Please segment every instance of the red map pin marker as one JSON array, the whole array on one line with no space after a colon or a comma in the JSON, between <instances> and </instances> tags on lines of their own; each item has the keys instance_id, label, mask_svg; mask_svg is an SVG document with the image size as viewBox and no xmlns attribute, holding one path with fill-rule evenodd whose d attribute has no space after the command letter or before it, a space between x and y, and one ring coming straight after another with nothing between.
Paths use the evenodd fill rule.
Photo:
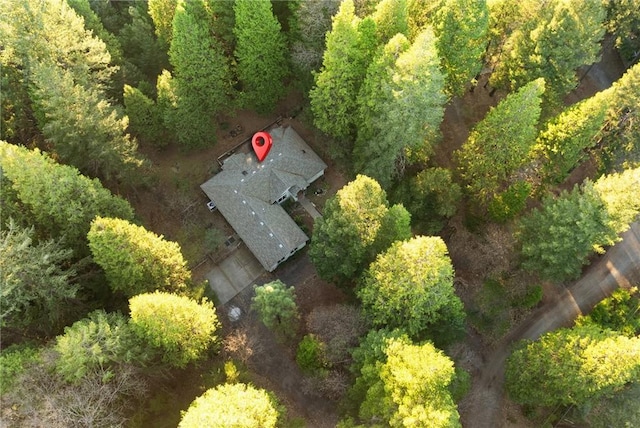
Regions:
<instances>
[{"instance_id":1,"label":"red map pin marker","mask_svg":"<svg viewBox=\"0 0 640 428\"><path fill-rule=\"evenodd\" d=\"M272 146L272 138L270 134L266 132L262 131L254 134L252 138L252 146L257 157L259 162L261 162L265 159L269 152Z\"/></svg>"}]
</instances>

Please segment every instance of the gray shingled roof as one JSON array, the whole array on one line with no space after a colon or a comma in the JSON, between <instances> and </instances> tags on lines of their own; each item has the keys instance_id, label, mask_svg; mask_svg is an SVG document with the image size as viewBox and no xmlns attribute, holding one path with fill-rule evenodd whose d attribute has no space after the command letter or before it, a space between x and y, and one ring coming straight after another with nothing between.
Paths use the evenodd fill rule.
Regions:
<instances>
[{"instance_id":1,"label":"gray shingled roof","mask_svg":"<svg viewBox=\"0 0 640 428\"><path fill-rule=\"evenodd\" d=\"M260 163L254 154L236 153L225 160L222 171L203 184L201 188L216 205L219 210L264 267L269 271L282 260L290 256L291 252L305 243L308 238L280 205L275 203L287 190L293 187L304 189L310 184L309 180L325 169L326 165L291 127L279 127L269 131L273 140L273 145L267 157Z\"/></svg>"}]
</instances>

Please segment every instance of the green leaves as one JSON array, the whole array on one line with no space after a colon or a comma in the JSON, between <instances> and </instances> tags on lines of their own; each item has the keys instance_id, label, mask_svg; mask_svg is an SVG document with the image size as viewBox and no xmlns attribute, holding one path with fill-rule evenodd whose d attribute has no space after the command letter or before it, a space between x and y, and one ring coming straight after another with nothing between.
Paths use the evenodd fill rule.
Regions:
<instances>
[{"instance_id":1,"label":"green leaves","mask_svg":"<svg viewBox=\"0 0 640 428\"><path fill-rule=\"evenodd\" d=\"M441 324L444 320L453 329L462 327L464 316L461 300L454 294L453 281L453 269L445 244L441 238L419 236L406 241L396 242L385 252L379 255L364 274L356 294L361 299L364 312L377 327L398 328L405 330L413 339L422 339L435 336L429 330L431 326Z\"/></svg>"},{"instance_id":2,"label":"green leaves","mask_svg":"<svg viewBox=\"0 0 640 428\"><path fill-rule=\"evenodd\" d=\"M488 112L484 119L475 126L464 145L456 153L463 177L468 183L468 192L481 206L485 206L505 186L509 184L513 174L530 160L530 153L535 141L537 131L536 127L541 111L541 97L545 89L545 80L539 79L529 83L516 92L511 94Z\"/></svg>"},{"instance_id":3,"label":"green leaves","mask_svg":"<svg viewBox=\"0 0 640 428\"><path fill-rule=\"evenodd\" d=\"M453 362L430 343L415 344L397 332L380 331L370 333L354 353L354 357L359 364L355 367L358 376L350 394L360 395L363 399L358 412L359 419L366 424L381 423L392 427L415 426L443 427L460 427L459 416L448 388L454 377Z\"/></svg>"},{"instance_id":4,"label":"green leaves","mask_svg":"<svg viewBox=\"0 0 640 428\"><path fill-rule=\"evenodd\" d=\"M86 235L89 230L91 221L98 215L117 217L124 219L133 219L133 210L127 201L114 196L95 179L92 180L80 174L78 170L72 167L58 164L37 150L30 151L24 148L0 142L0 165L7 180L3 185L15 192L15 203L19 203L21 218L14 219L21 223L34 225L39 236L49 238L65 237L65 243L81 254L87 253ZM3 200L7 193L2 189Z\"/></svg>"},{"instance_id":5,"label":"green leaves","mask_svg":"<svg viewBox=\"0 0 640 428\"><path fill-rule=\"evenodd\" d=\"M328 280L348 281L356 277L375 256L378 251L382 251L392 242L398 239L403 239L410 235L407 212L401 207L389 209L386 194L375 180L359 174L356 179L339 190L335 197L327 201L323 217L316 220L309 254L320 276Z\"/></svg>"},{"instance_id":6,"label":"green leaves","mask_svg":"<svg viewBox=\"0 0 640 428\"><path fill-rule=\"evenodd\" d=\"M287 73L287 62L285 50L285 41L277 18L273 15L271 2L267 0L236 0L234 4L235 18L234 33L237 39L235 55L238 60L237 73L240 82L243 86L242 97L246 106L253 108L262 113L270 112L284 92L283 80Z\"/></svg>"},{"instance_id":7,"label":"green leaves","mask_svg":"<svg viewBox=\"0 0 640 428\"><path fill-rule=\"evenodd\" d=\"M76 272L68 268L72 254L71 250L65 248L57 241L34 242L34 229L21 229L11 219L6 230L0 230L0 299L2 303L0 314L0 327L18 328L24 331L35 330L49 334L56 331L64 325L64 319L68 311L68 301L75 298L79 287L71 281Z\"/></svg>"},{"instance_id":8,"label":"green leaves","mask_svg":"<svg viewBox=\"0 0 640 428\"><path fill-rule=\"evenodd\" d=\"M115 291L119 291L128 297L147 292L158 290L180 293L184 293L191 280L191 276L178 244L148 231L143 227L135 225L121 219L96 217L87 236L94 260L103 268L110 286Z\"/></svg>"},{"instance_id":9,"label":"green leaves","mask_svg":"<svg viewBox=\"0 0 640 428\"><path fill-rule=\"evenodd\" d=\"M629 338L594 326L583 326L570 329L561 329L544 335L536 342L523 343L507 361L506 378L508 392L517 401L524 404L549 406L578 404L584 404L588 401L610 394L620 389L629 382L638 382L640 378L640 337Z\"/></svg>"},{"instance_id":10,"label":"green leaves","mask_svg":"<svg viewBox=\"0 0 640 428\"><path fill-rule=\"evenodd\" d=\"M248 427L275 428L280 414L280 406L272 395L265 390L241 383L234 384L224 384L208 390L201 396L192 402L189 408L183 415L178 428L200 428L204 426L215 428L240 427Z\"/></svg>"},{"instance_id":11,"label":"green leaves","mask_svg":"<svg viewBox=\"0 0 640 428\"><path fill-rule=\"evenodd\" d=\"M216 335L219 325L214 307L211 302L203 300L200 304L191 298L160 292L136 295L129 300L132 328L138 337L156 350L161 356L162 361L172 366L182 367L203 357L210 347L216 343L218 339Z\"/></svg>"},{"instance_id":12,"label":"green leaves","mask_svg":"<svg viewBox=\"0 0 640 428\"><path fill-rule=\"evenodd\" d=\"M295 297L295 291L293 287L288 287L279 280L276 280L261 286L255 287L255 295L252 299L252 308L257 311L262 322L270 329L284 336L289 336L295 334L295 323L299 317Z\"/></svg>"},{"instance_id":13,"label":"green leaves","mask_svg":"<svg viewBox=\"0 0 640 428\"><path fill-rule=\"evenodd\" d=\"M594 184L587 180L581 188L575 187L571 193L564 192L557 198L546 198L543 202L543 207L522 219L520 237L524 259L523 265L526 269L537 272L543 277L559 281L577 277L593 252L604 253L604 246L612 245L619 239L617 235L625 230L640 212L640 200L637 195L640 184L640 168L622 173L603 177Z\"/></svg>"}]
</instances>

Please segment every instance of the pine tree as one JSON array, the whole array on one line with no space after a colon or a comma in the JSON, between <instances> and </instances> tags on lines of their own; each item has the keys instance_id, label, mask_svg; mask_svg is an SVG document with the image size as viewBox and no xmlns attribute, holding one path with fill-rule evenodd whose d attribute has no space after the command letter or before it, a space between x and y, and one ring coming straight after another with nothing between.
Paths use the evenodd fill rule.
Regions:
<instances>
[{"instance_id":1,"label":"pine tree","mask_svg":"<svg viewBox=\"0 0 640 428\"><path fill-rule=\"evenodd\" d=\"M97 179L90 179L80 174L76 168L59 164L37 150L30 150L0 141L0 164L3 174L3 181L0 191L2 207L16 207L11 211L20 215L13 218L21 225L34 225L39 238L65 238L65 244L84 255L89 251L86 245L86 236L89 230L91 221L98 215L132 220L134 215L133 210L127 201L113 195L101 185Z\"/></svg>"},{"instance_id":2,"label":"pine tree","mask_svg":"<svg viewBox=\"0 0 640 428\"><path fill-rule=\"evenodd\" d=\"M315 77L315 87L309 92L311 107L314 118L314 124L322 131L336 138L347 140L353 136L355 129L355 113L357 106L357 95L375 48L375 42L372 50L369 42L364 40L369 38L369 34L360 31L359 19L355 16L353 0L344 0L338 12L333 19L331 32L327 33L326 48L323 58L323 65L319 73ZM370 28L368 23L363 29ZM365 51L363 45L369 47ZM373 35L375 41L375 31Z\"/></svg>"},{"instance_id":3,"label":"pine tree","mask_svg":"<svg viewBox=\"0 0 640 428\"><path fill-rule=\"evenodd\" d=\"M467 86L481 70L483 64L482 59L488 40L487 35L489 23L489 15L486 0L446 0L437 11L433 19L435 34L437 38L436 44L442 67L443 72L446 76L446 90L447 94L462 96Z\"/></svg>"},{"instance_id":4,"label":"pine tree","mask_svg":"<svg viewBox=\"0 0 640 428\"><path fill-rule=\"evenodd\" d=\"M516 92L510 95L489 111L483 120L477 124L460 150L456 153L463 178L467 181L467 192L482 206L486 206L512 180L512 174L530 160L530 152L535 142L536 128L541 112L541 97L545 89L544 79L538 79L526 85Z\"/></svg>"},{"instance_id":5,"label":"pine tree","mask_svg":"<svg viewBox=\"0 0 640 428\"><path fill-rule=\"evenodd\" d=\"M592 400L609 395L621 389L630 382L638 382L640 378L640 338L630 338L609 330L603 330L594 326L584 326L571 329L562 329L543 335L538 341L522 343L508 359L506 373L507 390L513 399L522 404L549 406L566 405L582 405Z\"/></svg>"},{"instance_id":6,"label":"pine tree","mask_svg":"<svg viewBox=\"0 0 640 428\"><path fill-rule=\"evenodd\" d=\"M142 160L137 152L137 142L125 132L129 121L118 109L111 105L101 93L90 87L86 87L76 82L70 72L60 68L48 66L39 66L33 70L31 78L33 82L32 97L36 114L41 131L48 142L52 144L54 152L64 161L76 167L87 175L100 177L107 180L115 178L125 181L134 180L136 169L142 165Z\"/></svg>"},{"instance_id":7,"label":"pine tree","mask_svg":"<svg viewBox=\"0 0 640 428\"><path fill-rule=\"evenodd\" d=\"M505 54L501 57L491 78L492 84L514 90L522 87L532 80L542 77L548 83L544 98L546 106L551 106L560 102L562 97L577 86L575 71L578 67L596 62L600 49L600 43L605 31L603 23L606 16L604 5L599 2L586 2L579 0L554 0L546 4L535 2L531 5L527 3L520 4L523 9L524 22L507 38L504 48Z\"/></svg>"},{"instance_id":8,"label":"pine tree","mask_svg":"<svg viewBox=\"0 0 640 428\"><path fill-rule=\"evenodd\" d=\"M173 21L173 37L169 53L170 61L174 68L174 79L177 101L173 119L171 123L179 141L187 147L198 147L215 141L215 115L229 104L231 89L231 75L228 60L223 53L223 45L216 37L211 26L213 19L209 14L202 0L182 1L178 4Z\"/></svg>"},{"instance_id":9,"label":"pine tree","mask_svg":"<svg viewBox=\"0 0 640 428\"><path fill-rule=\"evenodd\" d=\"M172 23L178 3L178 0L149 0L148 3L149 14L153 21L155 28L155 33L165 46L168 48L172 40L173 30Z\"/></svg>"},{"instance_id":10,"label":"pine tree","mask_svg":"<svg viewBox=\"0 0 640 428\"><path fill-rule=\"evenodd\" d=\"M235 18L234 34L237 40L235 55L238 60L237 72L242 88L243 105L254 108L261 113L270 112L284 92L284 78L287 74L287 65L285 40L279 22L273 14L270 0L236 0L234 4Z\"/></svg>"},{"instance_id":11,"label":"pine tree","mask_svg":"<svg viewBox=\"0 0 640 428\"><path fill-rule=\"evenodd\" d=\"M125 220L110 218L96 217L93 221L87 236L92 254L95 262L102 267L111 288L115 291L119 291L128 297L147 292L158 290L177 293L184 293L191 280L191 276L181 251L179 244L169 241L147 230L143 227L132 224Z\"/></svg>"},{"instance_id":12,"label":"pine tree","mask_svg":"<svg viewBox=\"0 0 640 428\"><path fill-rule=\"evenodd\" d=\"M440 134L439 127L443 117L446 98L443 93L444 77L439 70L439 61L435 48L435 39L430 28L427 28L407 50L405 37L399 34L389 42L382 53L370 67L358 101L361 125L358 131L358 137L354 151L354 162L357 171L365 173L375 178L386 188L390 186L392 178L402 171L402 166L397 166L398 162L407 158L412 161L424 162L432 152Z\"/></svg>"},{"instance_id":13,"label":"pine tree","mask_svg":"<svg viewBox=\"0 0 640 428\"><path fill-rule=\"evenodd\" d=\"M169 143L166 130L164 124L162 113L156 103L137 88L126 85L124 87L124 102L126 114L129 119L129 129L140 139L148 143L158 147L164 147Z\"/></svg>"},{"instance_id":14,"label":"pine tree","mask_svg":"<svg viewBox=\"0 0 640 428\"><path fill-rule=\"evenodd\" d=\"M377 4L372 17L376 24L376 29L379 44L385 44L398 34L402 34L408 37L407 6L406 0L383 0Z\"/></svg>"}]
</instances>

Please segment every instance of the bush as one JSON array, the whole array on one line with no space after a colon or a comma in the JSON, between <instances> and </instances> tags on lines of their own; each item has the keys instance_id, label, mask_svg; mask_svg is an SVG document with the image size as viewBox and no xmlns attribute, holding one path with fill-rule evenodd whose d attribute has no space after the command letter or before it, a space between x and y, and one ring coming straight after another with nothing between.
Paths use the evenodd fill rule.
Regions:
<instances>
[{"instance_id":1,"label":"bush","mask_svg":"<svg viewBox=\"0 0 640 428\"><path fill-rule=\"evenodd\" d=\"M4 350L0 354L0 394L5 394L11 387L17 377L27 369L30 364L38 360L39 356L39 351L36 349L29 346L21 345L13 345Z\"/></svg>"},{"instance_id":2,"label":"bush","mask_svg":"<svg viewBox=\"0 0 640 428\"><path fill-rule=\"evenodd\" d=\"M313 375L322 373L328 364L325 358L325 345L313 335L309 333L309 335L304 336L298 347L296 355L296 361L302 371Z\"/></svg>"}]
</instances>

